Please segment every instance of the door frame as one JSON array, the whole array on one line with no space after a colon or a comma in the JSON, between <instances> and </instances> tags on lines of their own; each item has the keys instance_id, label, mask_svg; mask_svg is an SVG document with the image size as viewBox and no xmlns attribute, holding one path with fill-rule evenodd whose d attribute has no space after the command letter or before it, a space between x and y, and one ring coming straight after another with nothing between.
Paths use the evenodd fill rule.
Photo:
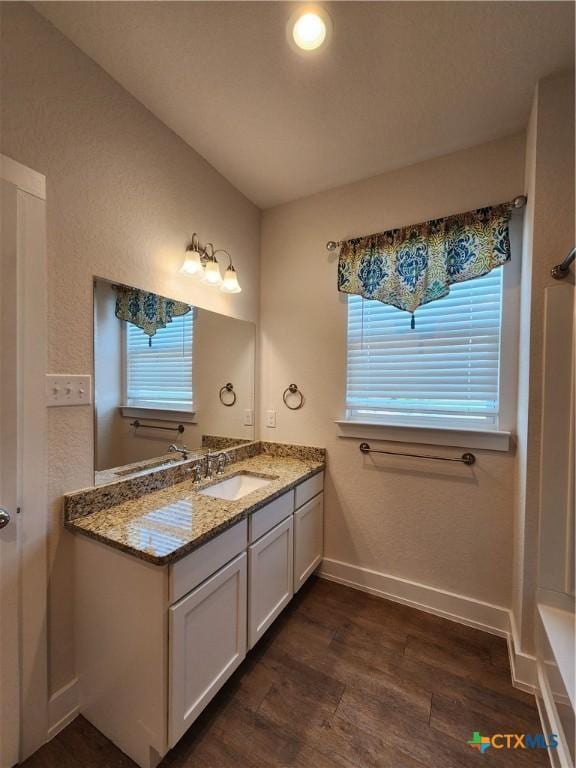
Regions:
<instances>
[{"instance_id":1,"label":"door frame","mask_svg":"<svg viewBox=\"0 0 576 768\"><path fill-rule=\"evenodd\" d=\"M0 154L0 178L14 185L17 190L18 207L17 228L17 333L18 355L17 370L19 398L19 458L21 482L19 506L20 546L19 568L20 600L20 760L24 760L46 742L48 733L48 643L47 620L48 565L47 446L47 418L45 388L45 378L47 370L47 324L46 177L6 156ZM31 204L43 200L42 208Z\"/></svg>"}]
</instances>

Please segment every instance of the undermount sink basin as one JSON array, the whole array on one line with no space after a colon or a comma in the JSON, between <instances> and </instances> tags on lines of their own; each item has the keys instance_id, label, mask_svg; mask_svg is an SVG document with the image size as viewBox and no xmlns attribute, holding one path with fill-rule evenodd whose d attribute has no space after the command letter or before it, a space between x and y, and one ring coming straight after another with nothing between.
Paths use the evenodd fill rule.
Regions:
<instances>
[{"instance_id":1,"label":"undermount sink basin","mask_svg":"<svg viewBox=\"0 0 576 768\"><path fill-rule=\"evenodd\" d=\"M247 473L242 472L212 485L198 492L203 495L225 500L235 501L258 489L262 488L269 484L274 478L268 479Z\"/></svg>"}]
</instances>

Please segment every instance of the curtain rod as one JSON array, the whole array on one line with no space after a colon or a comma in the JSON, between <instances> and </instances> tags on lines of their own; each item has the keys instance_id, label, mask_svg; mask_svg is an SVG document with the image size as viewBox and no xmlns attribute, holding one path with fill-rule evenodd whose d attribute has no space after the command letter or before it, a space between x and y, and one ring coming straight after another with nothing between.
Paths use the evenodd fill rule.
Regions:
<instances>
[{"instance_id":1,"label":"curtain rod","mask_svg":"<svg viewBox=\"0 0 576 768\"><path fill-rule=\"evenodd\" d=\"M527 197L524 195L515 197L512 201L512 206L517 209L523 208L527 202ZM344 241L344 240L335 241L331 240L326 243L326 249L331 252L335 251Z\"/></svg>"}]
</instances>

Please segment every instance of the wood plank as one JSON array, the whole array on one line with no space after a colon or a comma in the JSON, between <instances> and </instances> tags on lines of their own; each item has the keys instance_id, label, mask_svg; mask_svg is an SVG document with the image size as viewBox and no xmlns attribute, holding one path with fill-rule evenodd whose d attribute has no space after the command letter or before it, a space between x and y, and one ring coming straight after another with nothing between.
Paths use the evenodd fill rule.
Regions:
<instances>
[{"instance_id":1,"label":"wood plank","mask_svg":"<svg viewBox=\"0 0 576 768\"><path fill-rule=\"evenodd\" d=\"M336 714L356 727L380 738L389 746L427 765L442 768L462 768L473 763L472 757L477 759L465 742L461 743L445 737L429 728L428 724L429 714L415 709L410 703L397 698L383 700L363 693L356 689L347 689L342 698Z\"/></svg>"},{"instance_id":2,"label":"wood plank","mask_svg":"<svg viewBox=\"0 0 576 768\"><path fill-rule=\"evenodd\" d=\"M461 701L457 701L441 694L434 694L432 700L432 709L430 721L430 727L460 742L465 742L470 736L472 722L474 729L484 734L505 733L537 733L541 731L541 726L535 714L530 720L518 717L512 712L490 710L470 701L467 707L463 709ZM546 766L550 762L546 750L534 749L516 750L512 753L514 765L525 766Z\"/></svg>"},{"instance_id":3,"label":"wood plank","mask_svg":"<svg viewBox=\"0 0 576 768\"><path fill-rule=\"evenodd\" d=\"M544 750L490 750L481 757L466 744L473 731L539 733L540 727L534 698L512 687L505 642L500 638L335 584L311 578L192 727L161 763L161 768L407 768L477 768L479 763L501 767L546 766L548 756ZM27 768L128 768L132 762L81 717L23 765Z\"/></svg>"},{"instance_id":4,"label":"wood plank","mask_svg":"<svg viewBox=\"0 0 576 768\"><path fill-rule=\"evenodd\" d=\"M82 764L79 762L66 750L61 741L54 739L46 744L23 763L26 768L81 768Z\"/></svg>"},{"instance_id":5,"label":"wood plank","mask_svg":"<svg viewBox=\"0 0 576 768\"><path fill-rule=\"evenodd\" d=\"M101 765L105 759L108 768L133 768L134 762L111 743L105 736L83 717L78 717L62 732L57 736L54 742L61 744L68 753L82 766Z\"/></svg>"}]
</instances>

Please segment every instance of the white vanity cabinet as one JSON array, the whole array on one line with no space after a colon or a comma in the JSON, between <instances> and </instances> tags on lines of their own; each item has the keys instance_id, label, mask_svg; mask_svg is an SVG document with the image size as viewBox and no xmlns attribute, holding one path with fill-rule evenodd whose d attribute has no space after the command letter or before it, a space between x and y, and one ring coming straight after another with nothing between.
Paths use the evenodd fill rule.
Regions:
<instances>
[{"instance_id":1,"label":"white vanity cabinet","mask_svg":"<svg viewBox=\"0 0 576 768\"><path fill-rule=\"evenodd\" d=\"M293 590L295 594L321 562L323 556L324 538L323 503L324 495L322 491L294 512L294 559Z\"/></svg>"},{"instance_id":2,"label":"white vanity cabinet","mask_svg":"<svg viewBox=\"0 0 576 768\"><path fill-rule=\"evenodd\" d=\"M323 473L319 473L273 500L176 562L161 567L83 535L76 536L76 565L75 598L79 711L142 768L155 768L169 749L173 747L258 641L320 562L323 543Z\"/></svg>"},{"instance_id":3,"label":"white vanity cabinet","mask_svg":"<svg viewBox=\"0 0 576 768\"><path fill-rule=\"evenodd\" d=\"M280 523L255 543L250 545L248 552L249 562L249 608L248 637L249 647L252 648L272 623L291 600L293 593L293 519L291 514L285 521Z\"/></svg>"},{"instance_id":4,"label":"white vanity cabinet","mask_svg":"<svg viewBox=\"0 0 576 768\"><path fill-rule=\"evenodd\" d=\"M170 747L174 746L204 708L245 657L246 653L247 563L247 556L244 552L169 609L170 661L169 684L169 735Z\"/></svg>"}]
</instances>

